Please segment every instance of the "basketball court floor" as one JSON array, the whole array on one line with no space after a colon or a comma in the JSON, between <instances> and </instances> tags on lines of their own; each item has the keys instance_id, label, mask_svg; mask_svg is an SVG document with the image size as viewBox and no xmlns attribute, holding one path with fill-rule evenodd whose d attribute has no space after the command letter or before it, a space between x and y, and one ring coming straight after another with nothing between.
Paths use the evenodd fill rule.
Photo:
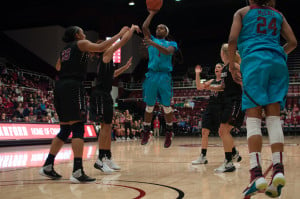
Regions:
<instances>
[{"instance_id":1,"label":"basketball court floor","mask_svg":"<svg viewBox=\"0 0 300 199\"><path fill-rule=\"evenodd\" d=\"M49 149L49 145L20 146L0 148L0 197L4 199L54 199L58 198L67 199L101 199L141 199L179 199L183 198L192 199L243 199L242 192L249 182L249 162L247 145L245 137L235 138L236 147L244 159L239 163L235 163L237 170L232 173L215 173L214 169L221 165L224 159L224 155L221 140L217 137L210 137L207 155L208 165L191 165L191 161L197 158L200 152L200 137L175 137L172 146L166 150L163 146L164 138L154 138L145 146L140 146L140 140L132 141L112 142L113 159L121 166L122 170L110 175L105 175L98 170L94 169L93 165L97 157L98 150L96 142L86 142L84 150L84 166L86 174L97 178L96 184L71 184L69 180L73 165L73 156L70 144L66 144L56 158L55 165L56 171L64 176L61 180L49 180L37 173L47 156ZM286 137L284 162L285 166L286 186L283 190L281 199L298 199L300 194L300 137ZM267 138L264 138L263 155L263 169L269 181L272 173L268 169L271 164L271 155ZM262 193L251 198L263 199L268 197Z\"/></svg>"}]
</instances>

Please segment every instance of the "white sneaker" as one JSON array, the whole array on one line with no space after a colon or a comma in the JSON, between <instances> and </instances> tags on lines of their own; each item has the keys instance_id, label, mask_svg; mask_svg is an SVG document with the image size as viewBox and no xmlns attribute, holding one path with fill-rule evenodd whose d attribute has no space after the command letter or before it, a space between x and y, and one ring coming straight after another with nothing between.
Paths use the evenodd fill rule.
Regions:
<instances>
[{"instance_id":1,"label":"white sneaker","mask_svg":"<svg viewBox=\"0 0 300 199\"><path fill-rule=\"evenodd\" d=\"M197 160L192 161L192 165L205 164L209 163L208 162L205 155L204 157L202 153Z\"/></svg>"},{"instance_id":2,"label":"white sneaker","mask_svg":"<svg viewBox=\"0 0 300 199\"><path fill-rule=\"evenodd\" d=\"M121 170L120 166L119 166L111 159L106 159L105 162L111 169L116 170Z\"/></svg>"},{"instance_id":3,"label":"white sneaker","mask_svg":"<svg viewBox=\"0 0 300 199\"><path fill-rule=\"evenodd\" d=\"M109 167L105 161L102 161L99 159L98 158L94 165L94 169L95 168L102 171L104 174L110 174L114 172L114 170Z\"/></svg>"},{"instance_id":4,"label":"white sneaker","mask_svg":"<svg viewBox=\"0 0 300 199\"><path fill-rule=\"evenodd\" d=\"M231 172L235 171L236 168L235 167L232 161L229 162L225 159L224 163L219 167L216 169L215 168L215 172L220 173L227 172Z\"/></svg>"},{"instance_id":5,"label":"white sneaker","mask_svg":"<svg viewBox=\"0 0 300 199\"><path fill-rule=\"evenodd\" d=\"M282 164L279 163L273 166L273 172L272 179L269 185L266 190L265 194L273 198L278 197L281 195L282 189L285 186L286 182L284 175L284 168Z\"/></svg>"}]
</instances>

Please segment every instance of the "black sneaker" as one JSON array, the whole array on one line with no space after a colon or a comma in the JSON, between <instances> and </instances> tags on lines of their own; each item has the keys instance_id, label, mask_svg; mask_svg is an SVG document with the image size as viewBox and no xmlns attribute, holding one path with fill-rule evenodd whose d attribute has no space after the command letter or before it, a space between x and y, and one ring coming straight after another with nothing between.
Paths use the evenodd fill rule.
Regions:
<instances>
[{"instance_id":1,"label":"black sneaker","mask_svg":"<svg viewBox=\"0 0 300 199\"><path fill-rule=\"evenodd\" d=\"M232 156L232 160L236 162L240 162L242 159L241 155L240 157L238 150L235 155Z\"/></svg>"},{"instance_id":2,"label":"black sneaker","mask_svg":"<svg viewBox=\"0 0 300 199\"><path fill-rule=\"evenodd\" d=\"M47 177L54 180L59 179L62 177L62 176L55 171L52 164L45 166L40 169L39 172L40 175Z\"/></svg>"},{"instance_id":3,"label":"black sneaker","mask_svg":"<svg viewBox=\"0 0 300 199\"><path fill-rule=\"evenodd\" d=\"M94 178L92 178L86 175L82 169L79 169L74 172L72 174L70 178L70 181L73 183L89 183L94 182L97 180Z\"/></svg>"}]
</instances>

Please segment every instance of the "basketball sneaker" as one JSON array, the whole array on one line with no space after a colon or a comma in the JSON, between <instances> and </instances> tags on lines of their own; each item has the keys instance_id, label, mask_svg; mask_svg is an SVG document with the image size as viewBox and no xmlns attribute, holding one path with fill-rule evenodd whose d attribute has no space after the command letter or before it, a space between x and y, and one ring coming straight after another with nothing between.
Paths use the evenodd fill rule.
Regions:
<instances>
[{"instance_id":1,"label":"basketball sneaker","mask_svg":"<svg viewBox=\"0 0 300 199\"><path fill-rule=\"evenodd\" d=\"M201 154L198 159L197 159L193 161L192 160L192 165L205 164L209 163L208 162L205 155L204 157L203 154Z\"/></svg>"},{"instance_id":2,"label":"basketball sneaker","mask_svg":"<svg viewBox=\"0 0 300 199\"><path fill-rule=\"evenodd\" d=\"M145 128L145 130L142 134L141 146L142 145L146 145L148 143L150 136L150 130Z\"/></svg>"},{"instance_id":3,"label":"basketball sneaker","mask_svg":"<svg viewBox=\"0 0 300 199\"><path fill-rule=\"evenodd\" d=\"M240 156L238 151L236 151L236 154L232 156L232 160L236 162L240 162L242 159L242 157Z\"/></svg>"},{"instance_id":4,"label":"basketball sneaker","mask_svg":"<svg viewBox=\"0 0 300 199\"><path fill-rule=\"evenodd\" d=\"M250 175L251 175L250 179L250 183L247 187L243 192L243 195L246 196L250 196L255 195L258 191L262 191L266 189L267 187L267 183L265 179L262 174L262 170L260 166L258 166L250 170Z\"/></svg>"},{"instance_id":5,"label":"basketball sneaker","mask_svg":"<svg viewBox=\"0 0 300 199\"><path fill-rule=\"evenodd\" d=\"M86 175L82 169L79 169L74 172L72 174L70 178L70 181L73 183L77 183L75 184L82 183L89 183L94 182L97 180L94 178L92 178Z\"/></svg>"},{"instance_id":6,"label":"basketball sneaker","mask_svg":"<svg viewBox=\"0 0 300 199\"><path fill-rule=\"evenodd\" d=\"M118 166L112 159L108 159L108 157L105 161L106 163L111 169L116 170L121 170L120 166Z\"/></svg>"},{"instance_id":7,"label":"basketball sneaker","mask_svg":"<svg viewBox=\"0 0 300 199\"><path fill-rule=\"evenodd\" d=\"M54 180L59 179L62 177L62 176L55 171L52 164L48 164L50 165L44 166L39 170L39 174L43 176L47 177Z\"/></svg>"},{"instance_id":8,"label":"basketball sneaker","mask_svg":"<svg viewBox=\"0 0 300 199\"><path fill-rule=\"evenodd\" d=\"M104 157L102 161L98 158L94 165L94 169L95 168L101 171L105 174L110 174L114 172L114 170L107 165L106 161L104 161Z\"/></svg>"},{"instance_id":9,"label":"basketball sneaker","mask_svg":"<svg viewBox=\"0 0 300 199\"><path fill-rule=\"evenodd\" d=\"M171 131L166 131L166 133L164 145L165 148L169 148L171 145L173 136L173 132Z\"/></svg>"},{"instance_id":10,"label":"basketball sneaker","mask_svg":"<svg viewBox=\"0 0 300 199\"><path fill-rule=\"evenodd\" d=\"M284 168L282 164L280 163L279 163L273 166L273 172L272 179L270 183L265 192L265 194L272 198L279 197L281 194L281 189L285 186L286 180L285 182L284 172Z\"/></svg>"},{"instance_id":11,"label":"basketball sneaker","mask_svg":"<svg viewBox=\"0 0 300 199\"><path fill-rule=\"evenodd\" d=\"M216 173L231 172L235 171L236 168L235 167L232 161L228 161L225 159L224 163L219 167L216 169L215 170Z\"/></svg>"}]
</instances>

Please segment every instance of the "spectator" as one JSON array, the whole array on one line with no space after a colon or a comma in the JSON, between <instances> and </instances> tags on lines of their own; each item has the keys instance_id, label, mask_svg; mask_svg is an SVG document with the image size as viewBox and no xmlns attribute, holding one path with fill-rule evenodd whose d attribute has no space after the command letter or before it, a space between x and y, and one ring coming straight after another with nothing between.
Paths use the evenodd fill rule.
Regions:
<instances>
[{"instance_id":1,"label":"spectator","mask_svg":"<svg viewBox=\"0 0 300 199\"><path fill-rule=\"evenodd\" d=\"M19 120L22 120L23 118L23 116L21 112L19 107L16 109L15 110L13 113L13 116L11 117L16 117L18 121Z\"/></svg>"},{"instance_id":2,"label":"spectator","mask_svg":"<svg viewBox=\"0 0 300 199\"><path fill-rule=\"evenodd\" d=\"M2 112L1 115L0 122L8 122L8 118L6 117L6 113Z\"/></svg>"},{"instance_id":3,"label":"spectator","mask_svg":"<svg viewBox=\"0 0 300 199\"><path fill-rule=\"evenodd\" d=\"M25 116L23 122L25 123L29 123L30 121L29 120L29 116Z\"/></svg>"},{"instance_id":4,"label":"spectator","mask_svg":"<svg viewBox=\"0 0 300 199\"><path fill-rule=\"evenodd\" d=\"M24 117L29 116L30 112L30 110L27 103L26 103L22 113ZM32 108L32 107L31 106L31 108Z\"/></svg>"},{"instance_id":5,"label":"spectator","mask_svg":"<svg viewBox=\"0 0 300 199\"><path fill-rule=\"evenodd\" d=\"M160 122L158 116L156 116L154 121L153 122L154 136L155 137L159 137L160 127Z\"/></svg>"},{"instance_id":6,"label":"spectator","mask_svg":"<svg viewBox=\"0 0 300 199\"><path fill-rule=\"evenodd\" d=\"M23 102L24 100L24 98L22 93L21 91L18 95L17 100L17 102Z\"/></svg>"},{"instance_id":7,"label":"spectator","mask_svg":"<svg viewBox=\"0 0 300 199\"><path fill-rule=\"evenodd\" d=\"M51 123L59 123L59 118L57 113L54 113L52 118L51 119Z\"/></svg>"},{"instance_id":8,"label":"spectator","mask_svg":"<svg viewBox=\"0 0 300 199\"><path fill-rule=\"evenodd\" d=\"M16 115L13 115L11 119L11 120L8 121L14 123L18 122L17 119Z\"/></svg>"},{"instance_id":9,"label":"spectator","mask_svg":"<svg viewBox=\"0 0 300 199\"><path fill-rule=\"evenodd\" d=\"M293 106L293 107L292 111L298 113L299 111L298 105L295 103Z\"/></svg>"}]
</instances>

